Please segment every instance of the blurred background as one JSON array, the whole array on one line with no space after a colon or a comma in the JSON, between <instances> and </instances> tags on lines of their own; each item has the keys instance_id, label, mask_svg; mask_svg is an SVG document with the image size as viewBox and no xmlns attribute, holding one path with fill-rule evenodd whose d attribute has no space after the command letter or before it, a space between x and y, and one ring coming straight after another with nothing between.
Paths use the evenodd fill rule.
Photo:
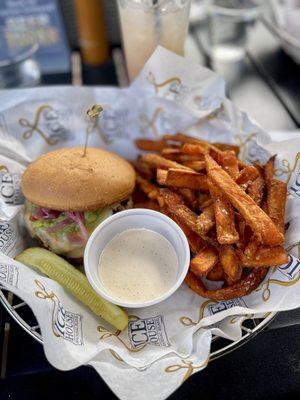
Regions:
<instances>
[{"instance_id":1,"label":"blurred background","mask_svg":"<svg viewBox=\"0 0 300 400\"><path fill-rule=\"evenodd\" d=\"M125 0L0 0L0 88L27 87L43 84L112 85L126 86L136 75L157 44L161 44L182 55L185 37L184 54L196 62L213 69L226 79L229 96L267 129L279 130L299 126L300 84L300 0ZM167 9L171 2L173 9ZM120 13L122 28L118 18ZM144 8L140 11L140 2Z\"/></svg>"}]
</instances>

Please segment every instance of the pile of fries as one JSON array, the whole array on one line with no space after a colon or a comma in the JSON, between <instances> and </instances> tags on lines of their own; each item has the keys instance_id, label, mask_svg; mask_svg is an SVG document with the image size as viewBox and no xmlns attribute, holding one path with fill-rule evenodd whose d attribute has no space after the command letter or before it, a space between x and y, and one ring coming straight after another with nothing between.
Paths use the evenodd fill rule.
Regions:
<instances>
[{"instance_id":1,"label":"pile of fries","mask_svg":"<svg viewBox=\"0 0 300 400\"><path fill-rule=\"evenodd\" d=\"M160 140L139 139L135 141L136 146L145 152L133 163L137 173L137 186L133 198L134 206L157 210L171 217L182 228L189 242L192 257L189 270L185 281L192 290L201 296L217 300L226 300L246 295L258 287L268 272L269 267L275 267L288 262L287 254L283 247L285 226L284 220L286 197L286 184L274 178L274 155L263 167L258 164L248 165L237 159L238 146L207 142L182 134L166 135ZM219 281L224 283L219 289L209 290L209 281Z\"/></svg>"}]
</instances>

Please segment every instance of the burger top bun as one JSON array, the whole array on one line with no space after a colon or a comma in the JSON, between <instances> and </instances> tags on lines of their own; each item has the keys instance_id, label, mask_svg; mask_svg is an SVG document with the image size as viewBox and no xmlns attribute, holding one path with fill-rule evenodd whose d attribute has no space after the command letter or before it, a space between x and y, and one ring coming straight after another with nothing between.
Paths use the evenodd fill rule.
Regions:
<instances>
[{"instance_id":1,"label":"burger top bun","mask_svg":"<svg viewBox=\"0 0 300 400\"><path fill-rule=\"evenodd\" d=\"M128 162L117 155L99 148L87 148L86 155L82 156L84 151L83 147L76 147L72 148L63 148L43 155L30 164L24 172L21 185L24 196L31 202L37 205L61 211L67 210L72 211L83 211L100 209L121 201L125 199L132 193L135 183L135 173L133 168Z\"/></svg>"}]
</instances>

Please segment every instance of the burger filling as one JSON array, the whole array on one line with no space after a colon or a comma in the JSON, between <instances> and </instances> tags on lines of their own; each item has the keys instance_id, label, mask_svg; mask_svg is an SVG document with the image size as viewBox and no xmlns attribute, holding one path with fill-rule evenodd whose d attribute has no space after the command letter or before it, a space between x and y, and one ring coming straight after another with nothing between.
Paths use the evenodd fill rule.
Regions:
<instances>
[{"instance_id":1,"label":"burger filling","mask_svg":"<svg viewBox=\"0 0 300 400\"><path fill-rule=\"evenodd\" d=\"M127 200L112 206L102 209L90 211L60 211L38 206L28 201L25 204L25 223L31 235L40 239L45 247L50 248L54 253L65 255L71 258L81 258L83 255L84 248L88 238L96 227L105 219L114 213L131 207L131 200Z\"/></svg>"}]
</instances>

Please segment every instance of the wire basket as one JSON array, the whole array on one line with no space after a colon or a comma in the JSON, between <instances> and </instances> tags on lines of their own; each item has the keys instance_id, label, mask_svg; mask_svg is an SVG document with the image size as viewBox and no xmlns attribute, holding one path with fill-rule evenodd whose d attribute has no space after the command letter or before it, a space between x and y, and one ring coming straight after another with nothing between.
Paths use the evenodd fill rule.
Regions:
<instances>
[{"instance_id":1,"label":"wire basket","mask_svg":"<svg viewBox=\"0 0 300 400\"><path fill-rule=\"evenodd\" d=\"M238 348L254 337L263 329L268 326L275 317L277 313L273 312L268 314L263 318L253 318L245 320L241 325L242 333L242 338L236 341L232 341L216 336L213 337L211 348L211 354L210 361L225 355ZM31 336L40 343L43 344L43 340L41 335L40 328L35 317L26 302L23 301L15 295L1 287L0 292L0 300L6 310L15 321Z\"/></svg>"}]
</instances>

